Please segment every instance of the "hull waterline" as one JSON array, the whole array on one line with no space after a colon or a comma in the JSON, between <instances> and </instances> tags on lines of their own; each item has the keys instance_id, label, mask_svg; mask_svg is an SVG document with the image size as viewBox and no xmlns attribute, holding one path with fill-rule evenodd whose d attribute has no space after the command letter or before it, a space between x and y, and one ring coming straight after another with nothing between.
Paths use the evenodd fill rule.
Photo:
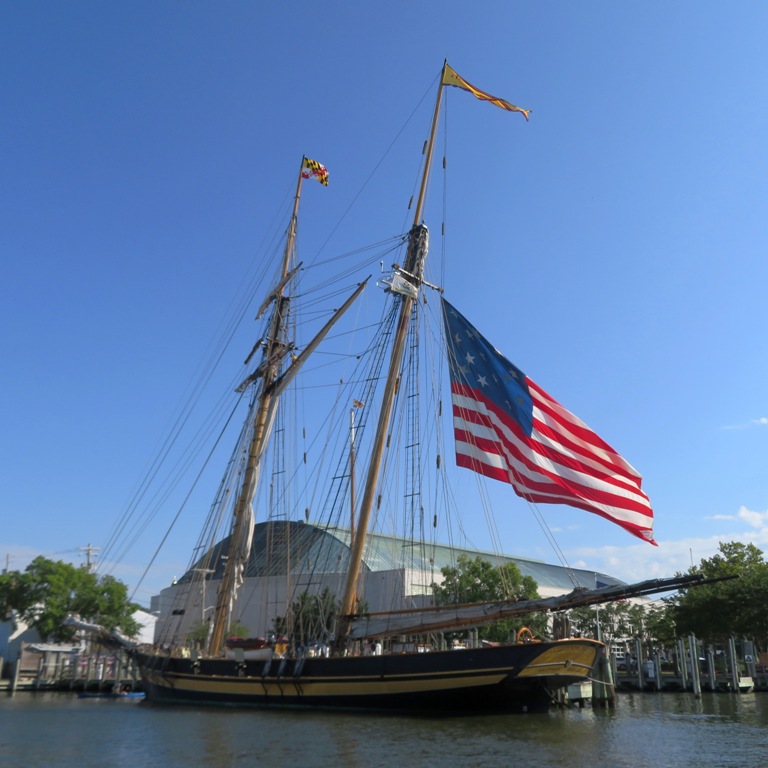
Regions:
<instances>
[{"instance_id":1,"label":"hull waterline","mask_svg":"<svg viewBox=\"0 0 768 768\"><path fill-rule=\"evenodd\" d=\"M286 659L277 657L265 662L183 658L141 653L137 654L147 698L156 703L281 708L338 709L365 711L473 712L540 712L549 709L555 691L572 683L589 679L603 646L595 641L580 639L453 651L351 657Z\"/></svg>"}]
</instances>

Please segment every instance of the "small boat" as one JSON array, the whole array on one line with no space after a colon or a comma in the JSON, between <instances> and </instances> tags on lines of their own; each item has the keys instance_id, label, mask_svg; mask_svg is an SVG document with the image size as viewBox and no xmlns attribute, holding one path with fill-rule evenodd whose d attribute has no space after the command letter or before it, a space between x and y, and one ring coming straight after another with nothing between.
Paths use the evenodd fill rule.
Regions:
<instances>
[{"instance_id":1,"label":"small boat","mask_svg":"<svg viewBox=\"0 0 768 768\"><path fill-rule=\"evenodd\" d=\"M358 367L335 380L328 421L321 418L316 400L306 411L323 436L290 462L281 451L296 443L311 445L300 427L294 439L282 411L307 362L367 288L369 278L359 279L346 299L337 298L344 279L330 280L333 311L323 316L324 324L302 341L296 338L299 297L310 294L294 249L303 180L307 178L328 186L328 170L319 162L302 157L285 243L273 281L257 314L265 325L246 360L236 392L248 411L187 573L163 598L156 645L134 650L148 699L162 703L419 712L534 712L547 710L560 691L589 681L605 649L601 641L578 637L544 637L518 628L532 612L558 613L576 607L672 588L659 581L576 589L568 595L524 598L509 593L478 602L436 602L432 587L443 578L435 569L433 529L441 525L453 497L440 485L428 486L427 471L447 474L437 425L444 420L439 378L419 365L419 342L437 338L436 348L447 358L457 466L508 484L529 504L564 503L598 515L653 544L653 513L637 472L615 450L504 357L444 296L444 290L425 271L430 233L422 217L444 88L454 86L505 110L529 116L527 111L475 88L445 63L441 72L412 228L395 242L403 255L379 281L384 302L376 339L345 358ZM386 559L383 544L374 552L376 523L402 519L409 538L391 538L390 582L372 583L370 558ZM505 641L481 642L480 629L500 623L510 627ZM224 640L236 621L261 638L257 643ZM419 411L417 396L424 393L432 414ZM427 321L437 322L428 333L418 330ZM418 573L425 580L417 590L411 583ZM287 638L278 649L270 634ZM303 389L321 392L329 383ZM320 455L313 467L306 454ZM342 437L330 437L335 425Z\"/></svg>"},{"instance_id":2,"label":"small boat","mask_svg":"<svg viewBox=\"0 0 768 768\"><path fill-rule=\"evenodd\" d=\"M77 698L90 699L105 699L128 700L141 700L145 698L145 693L142 691L124 691L120 692L106 691L80 691Z\"/></svg>"},{"instance_id":3,"label":"small boat","mask_svg":"<svg viewBox=\"0 0 768 768\"><path fill-rule=\"evenodd\" d=\"M265 661L283 653L287 644L287 639L274 640L261 637L255 638L247 638L231 637L226 639L224 651L225 657L231 659L241 659L254 661L258 660Z\"/></svg>"}]
</instances>

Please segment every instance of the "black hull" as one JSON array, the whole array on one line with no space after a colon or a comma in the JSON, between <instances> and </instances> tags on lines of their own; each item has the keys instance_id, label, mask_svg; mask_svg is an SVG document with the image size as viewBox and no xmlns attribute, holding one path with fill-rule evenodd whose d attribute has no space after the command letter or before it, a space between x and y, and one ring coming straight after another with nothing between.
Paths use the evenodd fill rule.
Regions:
<instances>
[{"instance_id":1,"label":"black hull","mask_svg":"<svg viewBox=\"0 0 768 768\"><path fill-rule=\"evenodd\" d=\"M429 713L540 712L549 709L554 692L572 683L588 679L603 645L594 641L581 639L546 643L536 643L467 650L357 657L287 659L275 658L268 662L181 658L157 654L136 653L147 698L158 703L280 708L331 709Z\"/></svg>"}]
</instances>

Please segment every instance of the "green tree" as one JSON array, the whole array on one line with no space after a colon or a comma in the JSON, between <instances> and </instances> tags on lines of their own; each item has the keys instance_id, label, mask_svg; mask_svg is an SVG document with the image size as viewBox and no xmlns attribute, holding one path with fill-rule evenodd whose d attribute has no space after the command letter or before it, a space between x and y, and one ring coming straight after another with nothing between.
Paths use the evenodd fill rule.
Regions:
<instances>
[{"instance_id":1,"label":"green tree","mask_svg":"<svg viewBox=\"0 0 768 768\"><path fill-rule=\"evenodd\" d=\"M249 631L247 626L243 624L238 620L234 620L230 626L228 632L228 637L234 637L243 639L249 637Z\"/></svg>"},{"instance_id":2,"label":"green tree","mask_svg":"<svg viewBox=\"0 0 768 768\"><path fill-rule=\"evenodd\" d=\"M99 576L86 570L61 561L53 561L39 556L21 573L17 571L4 574L0 582L0 607L6 615L13 609L46 640L69 641L77 630L63 623L69 614L78 614L84 621L101 625L108 630L118 630L128 636L136 635L140 627L132 618L132 614L139 606L129 601L126 585L111 576Z\"/></svg>"},{"instance_id":3,"label":"green tree","mask_svg":"<svg viewBox=\"0 0 768 768\"><path fill-rule=\"evenodd\" d=\"M513 563L494 566L479 556L473 559L466 555L462 555L458 558L456 566L447 566L442 569L443 583L432 585L436 605L443 605L466 603L533 599L539 597L537 585L532 577L523 575L517 566ZM543 633L546 623L546 616L530 614L526 616L501 620L487 626L479 628L478 634L480 638L500 642L505 642L512 638L512 633L525 625L539 634Z\"/></svg>"},{"instance_id":4,"label":"green tree","mask_svg":"<svg viewBox=\"0 0 768 768\"><path fill-rule=\"evenodd\" d=\"M325 587L320 594L312 594L306 591L300 594L297 599L291 606L287 616L274 618L273 623L273 630L277 636L287 636L294 644L305 645L314 642L328 642L334 631L335 622L339 607L338 602L329 588Z\"/></svg>"},{"instance_id":5,"label":"green tree","mask_svg":"<svg viewBox=\"0 0 768 768\"><path fill-rule=\"evenodd\" d=\"M634 636L637 619L632 613L630 604L624 600L616 602L584 607L575 609L570 612L571 624L574 631L585 637L598 638L609 645L616 640Z\"/></svg>"},{"instance_id":6,"label":"green tree","mask_svg":"<svg viewBox=\"0 0 768 768\"><path fill-rule=\"evenodd\" d=\"M210 627L210 622L197 621L189 630L186 635L187 642L202 649L205 645L208 638Z\"/></svg>"},{"instance_id":7,"label":"green tree","mask_svg":"<svg viewBox=\"0 0 768 768\"><path fill-rule=\"evenodd\" d=\"M0 621L11 620L14 611L19 611L18 606L23 605L26 594L28 590L26 575L17 571L13 571L0 574Z\"/></svg>"},{"instance_id":8,"label":"green tree","mask_svg":"<svg viewBox=\"0 0 768 768\"><path fill-rule=\"evenodd\" d=\"M692 633L704 640L711 642L723 642L730 636L745 637L756 641L762 649L768 645L768 613L764 610L768 597L768 566L761 550L754 545L735 542L720 542L718 554L689 569L690 574L700 574L707 579L738 576L732 580L720 581L684 590L668 601L673 615L678 635Z\"/></svg>"},{"instance_id":9,"label":"green tree","mask_svg":"<svg viewBox=\"0 0 768 768\"><path fill-rule=\"evenodd\" d=\"M667 606L662 603L648 605L621 600L615 602L575 609L570 612L572 629L583 636L599 638L608 645L630 639L640 639L649 651L656 646L674 640L673 624L670 620Z\"/></svg>"},{"instance_id":10,"label":"green tree","mask_svg":"<svg viewBox=\"0 0 768 768\"><path fill-rule=\"evenodd\" d=\"M295 644L302 645L314 642L328 643L334 634L336 621L340 606L338 601L327 586L318 596L307 592L301 593L288 611L287 615L276 617L272 620L272 633L278 637L286 637ZM356 598L355 614L360 615L368 613L369 607L366 601Z\"/></svg>"},{"instance_id":11,"label":"green tree","mask_svg":"<svg viewBox=\"0 0 768 768\"><path fill-rule=\"evenodd\" d=\"M673 613L666 601L662 600L653 603L645 612L645 622L646 632L653 648L663 648L672 647L679 634L676 625Z\"/></svg>"},{"instance_id":12,"label":"green tree","mask_svg":"<svg viewBox=\"0 0 768 768\"><path fill-rule=\"evenodd\" d=\"M210 620L201 620L193 624L187 632L185 638L188 643L199 648L204 648L208 642L211 629ZM238 620L234 620L228 628L226 634L228 638L247 638L249 633L248 628Z\"/></svg>"}]
</instances>

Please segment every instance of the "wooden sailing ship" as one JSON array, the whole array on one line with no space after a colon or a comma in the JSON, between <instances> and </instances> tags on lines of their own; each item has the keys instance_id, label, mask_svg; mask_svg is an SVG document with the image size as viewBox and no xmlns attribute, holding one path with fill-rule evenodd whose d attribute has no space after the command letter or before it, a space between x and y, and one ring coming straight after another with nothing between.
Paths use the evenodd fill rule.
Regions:
<instances>
[{"instance_id":1,"label":"wooden sailing ship","mask_svg":"<svg viewBox=\"0 0 768 768\"><path fill-rule=\"evenodd\" d=\"M333 495L347 520L347 553L335 569L346 573L338 598L332 597L333 624L312 640L311 630L297 632L291 608L310 590L296 575L299 565L294 561L284 570L305 592L285 591L282 609L270 604L272 627L259 627L261 640L228 642L244 592L239 587L253 565L254 531L267 542L270 534L254 520L255 499L282 398L308 359L367 286L363 280L309 342L299 346L291 337L292 288L299 272L294 247L303 179L313 177L327 185L327 170L315 161L303 158L277 281L258 313L267 317L266 331L247 359L260 358L237 390L251 400L245 424L229 467L233 490L220 490L217 514L233 521L225 540L202 545L190 569L190 579L176 589L176 600L184 594L197 599L197 608L167 605L163 635L155 647L135 649L147 696L151 701L246 706L368 709L398 711L540 711L548 708L558 690L589 679L604 649L600 641L584 638L539 639L524 633L512 635L507 643L465 644L458 650L447 646L445 636L536 611L555 611L623 596L623 588L577 589L569 595L523 601L508 599L468 605L431 605L428 594L413 607L400 604L390 611L368 611L363 581L370 529L386 491L383 475L393 431L409 421L394 418L396 404L412 395L404 380L424 291L437 298L444 329L442 348L449 361L458 464L512 484L517 493L533 503L552 502L577 505L617 522L639 537L652 541L652 514L636 473L618 454L501 356L425 277L429 232L422 218L444 86L456 86L509 111L528 112L476 89L445 64L442 70L412 227L404 239L405 257L382 282L389 305L388 358L381 357L382 373L365 377L350 412L347 441L334 478ZM305 552L293 542L283 548L288 557L316 570L319 556L308 544ZM203 631L194 644L177 630L195 609ZM420 454L408 447L407 457L416 478L424 472ZM407 503L424 517L423 500L411 485ZM287 536L296 525L275 519L275 529ZM364 461L360 460L363 427L370 419ZM206 609L207 591L216 584L215 604ZM637 586L635 595L655 590L656 583ZM314 590L328 598L332 579ZM358 409L369 418L354 421ZM222 515L227 497L235 500Z\"/></svg>"}]
</instances>

